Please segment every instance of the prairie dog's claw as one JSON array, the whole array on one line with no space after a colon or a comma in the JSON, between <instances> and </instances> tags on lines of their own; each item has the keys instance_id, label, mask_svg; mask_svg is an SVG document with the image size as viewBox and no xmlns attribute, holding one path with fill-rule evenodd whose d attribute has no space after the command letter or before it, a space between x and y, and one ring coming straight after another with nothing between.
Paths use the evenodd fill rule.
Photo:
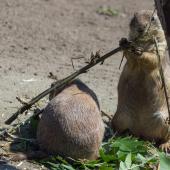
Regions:
<instances>
[{"instance_id":1,"label":"prairie dog's claw","mask_svg":"<svg viewBox=\"0 0 170 170\"><path fill-rule=\"evenodd\" d=\"M160 145L159 146L160 149L166 153L170 153L170 142L169 141Z\"/></svg>"},{"instance_id":2,"label":"prairie dog's claw","mask_svg":"<svg viewBox=\"0 0 170 170\"><path fill-rule=\"evenodd\" d=\"M135 52L137 55L141 55L143 52L143 48L139 47L137 47L136 49L135 47Z\"/></svg>"},{"instance_id":3,"label":"prairie dog's claw","mask_svg":"<svg viewBox=\"0 0 170 170\"><path fill-rule=\"evenodd\" d=\"M119 46L123 48L121 49L127 49L129 46L131 42L126 38L121 38L121 40L119 42Z\"/></svg>"}]
</instances>

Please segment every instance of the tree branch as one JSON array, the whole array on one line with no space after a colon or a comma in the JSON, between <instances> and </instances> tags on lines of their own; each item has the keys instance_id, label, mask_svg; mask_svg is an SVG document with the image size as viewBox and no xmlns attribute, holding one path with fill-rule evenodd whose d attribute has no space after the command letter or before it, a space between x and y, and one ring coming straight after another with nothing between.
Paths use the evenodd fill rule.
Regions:
<instances>
[{"instance_id":1,"label":"tree branch","mask_svg":"<svg viewBox=\"0 0 170 170\"><path fill-rule=\"evenodd\" d=\"M28 103L24 104L23 105L23 106L19 108L17 112L16 112L10 117L5 121L5 124L10 124L21 114L25 111L31 108L34 104L47 95L54 90L55 90L56 94L57 94L62 90L71 82L78 76L81 74L85 73L91 68L99 63L101 63L106 59L120 51L121 51L122 48L120 47L117 48L107 53L101 57L99 59L99 56L96 56L95 61L94 58L90 61L91 62L79 70L75 72L69 76L63 79L58 81L51 87L41 93L37 96L32 99Z\"/></svg>"},{"instance_id":2,"label":"tree branch","mask_svg":"<svg viewBox=\"0 0 170 170\"><path fill-rule=\"evenodd\" d=\"M168 46L169 52L169 58L170 56L170 0L154 0L155 2L156 7L157 9L158 15L160 19L161 23L165 33Z\"/></svg>"}]
</instances>

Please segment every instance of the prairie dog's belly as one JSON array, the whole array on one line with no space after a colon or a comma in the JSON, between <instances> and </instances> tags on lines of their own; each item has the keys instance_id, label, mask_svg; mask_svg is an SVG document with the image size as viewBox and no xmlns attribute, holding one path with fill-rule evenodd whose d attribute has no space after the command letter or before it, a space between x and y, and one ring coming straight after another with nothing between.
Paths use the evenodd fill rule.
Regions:
<instances>
[{"instance_id":1,"label":"prairie dog's belly","mask_svg":"<svg viewBox=\"0 0 170 170\"><path fill-rule=\"evenodd\" d=\"M120 100L118 108L125 107L129 109L127 110L134 112L140 116L141 114L137 112L142 112L144 115L142 113L142 117L143 116L147 113L152 113L156 112L161 109L165 102L164 92L162 86L160 79L159 71L155 70L152 74L150 73L145 73L141 71L134 73L129 72L129 74L126 69L125 69L121 75L118 87L118 95Z\"/></svg>"},{"instance_id":2,"label":"prairie dog's belly","mask_svg":"<svg viewBox=\"0 0 170 170\"><path fill-rule=\"evenodd\" d=\"M159 138L161 137L162 129L164 122L168 117L168 113L164 93L164 89L162 88L162 84L160 80L159 70L156 70L151 73L146 74L146 73L141 71L134 73L128 72L125 68L120 78L118 89L119 102L118 103L118 113L122 113L127 115L128 116L131 123L130 122L129 129L130 131L137 136L141 136L148 139L152 139ZM169 81L166 82L169 83Z\"/></svg>"},{"instance_id":3,"label":"prairie dog's belly","mask_svg":"<svg viewBox=\"0 0 170 170\"><path fill-rule=\"evenodd\" d=\"M163 129L165 122L169 115L167 110L163 110L165 111L159 111L152 113L148 113L148 115L143 113L138 112L138 115L141 115L139 116L135 116L135 113L131 115L132 120L132 124L130 129L129 129L134 135L145 138L151 140L156 139L160 139L162 135Z\"/></svg>"}]
</instances>

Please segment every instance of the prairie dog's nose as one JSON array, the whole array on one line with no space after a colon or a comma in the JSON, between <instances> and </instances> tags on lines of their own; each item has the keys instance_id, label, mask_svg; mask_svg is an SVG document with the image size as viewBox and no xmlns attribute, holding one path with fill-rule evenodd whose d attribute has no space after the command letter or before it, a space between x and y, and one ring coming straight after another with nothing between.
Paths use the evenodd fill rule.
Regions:
<instances>
[{"instance_id":1,"label":"prairie dog's nose","mask_svg":"<svg viewBox=\"0 0 170 170\"><path fill-rule=\"evenodd\" d=\"M138 30L139 33L143 33L145 29L145 27L139 27Z\"/></svg>"}]
</instances>

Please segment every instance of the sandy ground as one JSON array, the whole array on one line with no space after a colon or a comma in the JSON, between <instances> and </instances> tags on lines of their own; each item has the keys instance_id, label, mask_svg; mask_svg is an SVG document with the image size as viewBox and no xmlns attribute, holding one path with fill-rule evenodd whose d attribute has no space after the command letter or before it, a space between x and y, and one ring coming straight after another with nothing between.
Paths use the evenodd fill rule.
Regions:
<instances>
[{"instance_id":1,"label":"sandy ground","mask_svg":"<svg viewBox=\"0 0 170 170\"><path fill-rule=\"evenodd\" d=\"M144 1L135 0L53 0L0 0L0 81L0 122L2 127L5 119L18 109L20 103L14 98L17 96L29 99L46 89L50 84L53 81L47 77L49 72L53 72L60 80L74 71L71 64L71 57L84 57L84 59L74 61L76 69L80 68L85 65L85 61L90 57L91 52L100 50L103 54L117 47L121 37L126 37L128 32L128 23L134 12L143 9L154 9L153 0L142 0ZM117 102L117 93L116 88L121 70L118 69L122 54L118 53L110 58L102 65L97 66L86 74L79 77L94 90L98 96L101 104L102 110L114 113ZM114 10L118 10L118 16L112 16L99 15L96 11L101 7L110 7ZM32 170L41 169L41 167L25 161L18 169ZM6 167L0 165L0 169L5 169Z\"/></svg>"}]
</instances>

